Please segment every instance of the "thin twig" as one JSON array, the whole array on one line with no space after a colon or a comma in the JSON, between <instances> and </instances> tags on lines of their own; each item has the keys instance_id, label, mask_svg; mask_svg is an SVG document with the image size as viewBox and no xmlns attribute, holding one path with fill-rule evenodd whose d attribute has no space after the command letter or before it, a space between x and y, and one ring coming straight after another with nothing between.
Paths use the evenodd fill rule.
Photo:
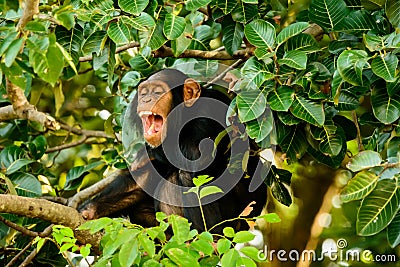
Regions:
<instances>
[{"instance_id":1,"label":"thin twig","mask_svg":"<svg viewBox=\"0 0 400 267\"><path fill-rule=\"evenodd\" d=\"M121 174L121 171L116 171L111 174L105 178L93 185L79 192L72 197L68 202L68 206L76 209L79 205L81 203L85 200L95 195L100 192L112 182L117 176Z\"/></svg>"},{"instance_id":2,"label":"thin twig","mask_svg":"<svg viewBox=\"0 0 400 267\"><path fill-rule=\"evenodd\" d=\"M31 262L36 256L38 252L39 251L35 248L24 260L19 266L19 267L23 267L28 266ZM55 224L52 224L46 228L42 233L42 235L46 237L50 235L52 233L52 229L54 225ZM44 245L47 241L47 239L46 238L43 244Z\"/></svg>"},{"instance_id":3,"label":"thin twig","mask_svg":"<svg viewBox=\"0 0 400 267\"><path fill-rule=\"evenodd\" d=\"M60 123L60 128L68 131L73 133L77 135L83 135L89 137L99 137L108 138L112 138L114 137L107 134L103 131L86 130L73 127L63 123Z\"/></svg>"},{"instance_id":4,"label":"thin twig","mask_svg":"<svg viewBox=\"0 0 400 267\"><path fill-rule=\"evenodd\" d=\"M87 136L83 135L84 136L80 139L74 142L69 143L58 146L53 147L46 150L46 153L50 153L73 147L83 144L88 138Z\"/></svg>"},{"instance_id":5,"label":"thin twig","mask_svg":"<svg viewBox=\"0 0 400 267\"><path fill-rule=\"evenodd\" d=\"M215 83L219 80L223 79L223 78L226 74L227 73L234 68L243 62L243 59L239 59L231 65L220 74L213 79L211 81L207 82L207 84L203 86L203 88L207 88L214 84Z\"/></svg>"},{"instance_id":6,"label":"thin twig","mask_svg":"<svg viewBox=\"0 0 400 267\"><path fill-rule=\"evenodd\" d=\"M355 111L352 111L352 118L357 130L357 139L358 149L359 151L363 151L364 150L363 147L361 133L360 127L359 127L357 115Z\"/></svg>"},{"instance_id":7,"label":"thin twig","mask_svg":"<svg viewBox=\"0 0 400 267\"><path fill-rule=\"evenodd\" d=\"M15 223L8 220L1 216L0 217L0 222L2 222L9 227L12 228L25 235L33 237L39 236L39 233L37 232L32 231Z\"/></svg>"}]
</instances>

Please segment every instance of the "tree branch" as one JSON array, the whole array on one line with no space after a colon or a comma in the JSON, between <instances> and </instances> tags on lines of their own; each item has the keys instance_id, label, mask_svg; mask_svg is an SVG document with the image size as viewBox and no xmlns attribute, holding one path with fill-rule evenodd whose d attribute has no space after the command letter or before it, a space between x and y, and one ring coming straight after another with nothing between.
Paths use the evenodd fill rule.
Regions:
<instances>
[{"instance_id":1,"label":"tree branch","mask_svg":"<svg viewBox=\"0 0 400 267\"><path fill-rule=\"evenodd\" d=\"M0 213L10 213L31 218L39 218L55 224L60 224L69 227L74 230L85 222L80 213L76 209L48 201L43 199L35 198L31 198L12 195L0 195ZM99 245L100 235L93 235L85 231L75 231L76 237L82 244L89 243L96 247Z\"/></svg>"},{"instance_id":2,"label":"tree branch","mask_svg":"<svg viewBox=\"0 0 400 267\"><path fill-rule=\"evenodd\" d=\"M1 216L0 217L0 221L9 227L14 229L20 232L25 235L33 237L39 236L39 233L37 232L32 231L15 223L8 220Z\"/></svg>"},{"instance_id":3,"label":"tree branch","mask_svg":"<svg viewBox=\"0 0 400 267\"><path fill-rule=\"evenodd\" d=\"M178 58L200 58L204 59L225 60L240 59L244 59L248 58L253 55L253 48L249 49L245 49L236 51L232 56L225 51L213 51L191 50L185 50ZM164 46L159 49L153 52L153 56L157 58L174 57L173 50L169 47Z\"/></svg>"},{"instance_id":4,"label":"tree branch","mask_svg":"<svg viewBox=\"0 0 400 267\"><path fill-rule=\"evenodd\" d=\"M7 93L8 97L12 104L13 109L17 117L23 119L27 119L31 121L34 121L39 123L45 127L51 129L56 130L60 129L59 123L52 117L42 112L37 111L35 106L30 104L24 94L23 90L17 86L13 84L7 79L6 83ZM10 115L11 114L9 108L6 107L5 112Z\"/></svg>"},{"instance_id":5,"label":"tree branch","mask_svg":"<svg viewBox=\"0 0 400 267\"><path fill-rule=\"evenodd\" d=\"M0 108L0 122L16 119L18 118L18 117L14 110L12 105L7 105L9 106L1 107Z\"/></svg>"},{"instance_id":6,"label":"tree branch","mask_svg":"<svg viewBox=\"0 0 400 267\"><path fill-rule=\"evenodd\" d=\"M122 170L119 170L112 173L108 176L100 181L74 195L69 201L68 200L69 204L68 206L76 209L82 202L86 200L100 192L110 184L117 176L121 174Z\"/></svg>"},{"instance_id":7,"label":"tree branch","mask_svg":"<svg viewBox=\"0 0 400 267\"><path fill-rule=\"evenodd\" d=\"M23 13L17 25L17 29L20 31L24 28L27 23L32 19L34 15L39 13L39 0L25 0L22 5L23 5Z\"/></svg>"}]
</instances>

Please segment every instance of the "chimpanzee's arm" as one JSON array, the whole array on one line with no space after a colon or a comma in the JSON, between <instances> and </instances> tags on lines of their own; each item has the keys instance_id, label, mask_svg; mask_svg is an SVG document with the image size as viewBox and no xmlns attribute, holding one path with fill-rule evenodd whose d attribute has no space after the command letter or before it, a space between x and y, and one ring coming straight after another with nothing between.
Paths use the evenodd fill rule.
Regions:
<instances>
[{"instance_id":1,"label":"chimpanzee's arm","mask_svg":"<svg viewBox=\"0 0 400 267\"><path fill-rule=\"evenodd\" d=\"M128 170L124 171L118 176L115 179L107 188L94 198L87 202L79 209L85 219L94 219L109 215L133 205L148 197L148 196L138 185L135 180L140 179L147 180L150 172L149 168L142 168L131 174ZM136 176L134 180L132 175Z\"/></svg>"}]
</instances>

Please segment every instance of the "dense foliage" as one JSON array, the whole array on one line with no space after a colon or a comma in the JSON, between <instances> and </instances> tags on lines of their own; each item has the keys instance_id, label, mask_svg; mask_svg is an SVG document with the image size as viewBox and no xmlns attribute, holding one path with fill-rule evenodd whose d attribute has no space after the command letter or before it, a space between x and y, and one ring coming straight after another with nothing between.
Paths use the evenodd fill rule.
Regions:
<instances>
[{"instance_id":1,"label":"dense foliage","mask_svg":"<svg viewBox=\"0 0 400 267\"><path fill-rule=\"evenodd\" d=\"M112 169L126 167L121 140L123 113L139 82L153 72L166 67L183 68L192 78L211 77L219 74L219 63L236 66L234 73L239 79L228 88L235 93L231 106L246 127L246 133L262 149L276 144L289 164L308 154L320 162L334 168L348 168L354 176L340 194L343 202L358 201L357 234L364 236L374 235L387 228L387 238L391 248L400 244L400 152L400 80L398 63L400 54L400 2L396 0L314 0L310 1L212 0L163 1L151 0L114 0L19 1L29 8L25 9L15 1L0 0L0 193L34 197L45 195L69 197L81 189L99 180ZM291 199L287 186L290 182L290 173L273 167L266 180L276 199L289 206ZM0 222L0 247L30 248L32 241ZM28 219L11 214L3 214L2 218L40 233L48 225L39 219ZM8 255L0 249L0 261L8 261L13 254ZM38 111L50 114L43 120L36 117ZM45 252L36 261L49 262ZM25 95L34 108L23 102ZM209 236L203 235L199 240L209 241Z\"/></svg>"}]
</instances>

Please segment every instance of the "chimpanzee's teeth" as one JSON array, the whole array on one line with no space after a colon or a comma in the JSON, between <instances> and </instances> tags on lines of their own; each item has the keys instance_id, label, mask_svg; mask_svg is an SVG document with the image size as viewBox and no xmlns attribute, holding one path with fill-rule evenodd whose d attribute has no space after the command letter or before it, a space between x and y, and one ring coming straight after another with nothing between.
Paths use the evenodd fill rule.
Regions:
<instances>
[{"instance_id":1,"label":"chimpanzee's teeth","mask_svg":"<svg viewBox=\"0 0 400 267\"><path fill-rule=\"evenodd\" d=\"M140 111L139 113L139 117L143 117L145 115L152 115L154 114L150 111Z\"/></svg>"}]
</instances>

